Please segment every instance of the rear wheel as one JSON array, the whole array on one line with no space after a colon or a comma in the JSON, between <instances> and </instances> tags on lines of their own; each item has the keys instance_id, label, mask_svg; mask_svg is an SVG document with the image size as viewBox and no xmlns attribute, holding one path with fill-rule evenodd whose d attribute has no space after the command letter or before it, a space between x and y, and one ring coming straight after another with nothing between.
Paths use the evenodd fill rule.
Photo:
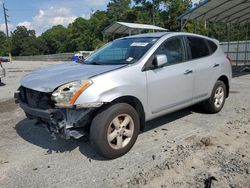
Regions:
<instances>
[{"instance_id":1,"label":"rear wheel","mask_svg":"<svg viewBox=\"0 0 250 188\"><path fill-rule=\"evenodd\" d=\"M90 140L100 154L107 158L113 159L121 156L127 153L131 148L134 144L136 140L139 133L139 128L140 126L139 121L139 117L136 110L128 104L124 103L117 103L102 111L95 116L92 122L90 129Z\"/></svg>"},{"instance_id":2,"label":"rear wheel","mask_svg":"<svg viewBox=\"0 0 250 188\"><path fill-rule=\"evenodd\" d=\"M211 113L216 113L220 111L223 107L225 102L226 96L226 87L223 81L218 80L215 85L213 89L212 93L209 99L203 103L203 109L208 112Z\"/></svg>"}]
</instances>

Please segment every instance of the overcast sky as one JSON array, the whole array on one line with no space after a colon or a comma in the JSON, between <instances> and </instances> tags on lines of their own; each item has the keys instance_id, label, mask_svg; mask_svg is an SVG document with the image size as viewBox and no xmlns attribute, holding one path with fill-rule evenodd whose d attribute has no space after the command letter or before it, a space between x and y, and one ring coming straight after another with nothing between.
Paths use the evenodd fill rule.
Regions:
<instances>
[{"instance_id":1,"label":"overcast sky","mask_svg":"<svg viewBox=\"0 0 250 188\"><path fill-rule=\"evenodd\" d=\"M35 29L38 35L44 31L50 28L54 25L60 24L66 26L73 21L77 17L82 17L88 19L91 12L91 9L95 10L99 9L100 10L105 10L109 0L0 0L1 7L0 8L0 30L5 31L5 27L4 20L2 4L1 2L5 2L5 5L8 10L9 18L10 22L9 24L10 30L14 30L17 25L23 25L30 29ZM194 2L200 0L193 0Z\"/></svg>"}]
</instances>

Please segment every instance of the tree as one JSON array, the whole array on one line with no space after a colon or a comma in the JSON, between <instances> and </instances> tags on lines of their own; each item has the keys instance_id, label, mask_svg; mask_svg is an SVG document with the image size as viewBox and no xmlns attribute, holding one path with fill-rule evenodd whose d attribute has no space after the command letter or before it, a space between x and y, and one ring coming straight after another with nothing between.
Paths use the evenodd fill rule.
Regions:
<instances>
[{"instance_id":1,"label":"tree","mask_svg":"<svg viewBox=\"0 0 250 188\"><path fill-rule=\"evenodd\" d=\"M112 23L109 19L107 13L104 11L98 11L100 10L97 11L90 17L89 22L89 29L91 33L95 35L95 37L99 39L99 40L103 40L102 31L108 26Z\"/></svg>"},{"instance_id":2,"label":"tree","mask_svg":"<svg viewBox=\"0 0 250 188\"><path fill-rule=\"evenodd\" d=\"M61 25L56 25L58 26L53 26L53 27L42 34L40 38L40 42L44 41L46 46L47 46L48 51L46 53L52 54L57 53L59 53L66 52L66 48L67 50L65 39L66 41L67 35L68 33L66 28L65 27Z\"/></svg>"},{"instance_id":3,"label":"tree","mask_svg":"<svg viewBox=\"0 0 250 188\"><path fill-rule=\"evenodd\" d=\"M37 38L34 30L29 30L24 26L18 26L15 31L11 34L12 50L12 52L13 56L17 56L21 55L25 56L26 55L34 55L43 54L43 50L47 48L46 47L42 40Z\"/></svg>"},{"instance_id":4,"label":"tree","mask_svg":"<svg viewBox=\"0 0 250 188\"><path fill-rule=\"evenodd\" d=\"M162 17L164 21L164 26L171 31L176 31L180 30L180 22L181 21L177 20L177 17L184 13L187 9L191 8L192 4L192 1L190 0L165 0L163 2L167 8L162 14Z\"/></svg>"},{"instance_id":5,"label":"tree","mask_svg":"<svg viewBox=\"0 0 250 188\"><path fill-rule=\"evenodd\" d=\"M8 49L7 38L4 32L0 31L0 56L7 56L8 54Z\"/></svg>"},{"instance_id":6,"label":"tree","mask_svg":"<svg viewBox=\"0 0 250 188\"><path fill-rule=\"evenodd\" d=\"M112 22L117 21L126 21L126 14L127 12L130 8L131 0L112 0L108 3L107 8L107 12L108 16Z\"/></svg>"},{"instance_id":7,"label":"tree","mask_svg":"<svg viewBox=\"0 0 250 188\"><path fill-rule=\"evenodd\" d=\"M134 0L134 1L136 5L134 8L136 9L138 17L137 22L140 23L155 24L153 25L164 26L161 24L161 20L160 15L162 11L160 8L160 4L163 2L159 0L151 0L153 1L145 0Z\"/></svg>"},{"instance_id":8,"label":"tree","mask_svg":"<svg viewBox=\"0 0 250 188\"><path fill-rule=\"evenodd\" d=\"M93 50L95 49L97 44L102 40L102 36L100 27L105 25L105 22L103 25L96 20L99 18L95 19L87 20L81 17L76 19L73 23L68 26L67 46L67 50L72 52L82 50Z\"/></svg>"}]
</instances>

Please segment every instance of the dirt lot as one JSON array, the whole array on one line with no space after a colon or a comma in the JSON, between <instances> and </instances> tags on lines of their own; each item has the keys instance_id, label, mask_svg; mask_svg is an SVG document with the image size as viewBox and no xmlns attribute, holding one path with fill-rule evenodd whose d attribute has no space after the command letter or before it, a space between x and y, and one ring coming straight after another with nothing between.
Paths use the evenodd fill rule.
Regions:
<instances>
[{"instance_id":1,"label":"dirt lot","mask_svg":"<svg viewBox=\"0 0 250 188\"><path fill-rule=\"evenodd\" d=\"M106 160L102 158L92 149L87 140L68 140L70 141L60 140L52 141L47 131L37 126L31 121L26 119L21 109L15 105L12 97L21 76L39 67L51 64L43 62L30 63L26 62L13 62L15 63L3 65L7 68L7 78L3 79L5 86L0 87L0 187L109 187L204 187L212 182L212 187L250 187L250 74L233 78L230 97L226 102L224 109L218 114L213 115L205 114L196 107L192 107L160 118L147 123L146 129L138 138L137 142L128 154L116 160Z\"/></svg>"}]
</instances>

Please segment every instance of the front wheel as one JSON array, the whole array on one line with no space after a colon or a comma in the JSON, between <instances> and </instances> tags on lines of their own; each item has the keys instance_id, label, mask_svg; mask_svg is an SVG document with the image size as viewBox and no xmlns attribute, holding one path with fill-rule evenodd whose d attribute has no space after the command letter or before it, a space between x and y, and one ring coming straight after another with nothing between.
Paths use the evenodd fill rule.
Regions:
<instances>
[{"instance_id":1,"label":"front wheel","mask_svg":"<svg viewBox=\"0 0 250 188\"><path fill-rule=\"evenodd\" d=\"M209 99L203 103L203 109L209 113L216 113L220 111L223 107L225 102L226 96L226 87L223 81L218 80L215 85L213 89L212 93Z\"/></svg>"},{"instance_id":2,"label":"front wheel","mask_svg":"<svg viewBox=\"0 0 250 188\"><path fill-rule=\"evenodd\" d=\"M91 125L90 130L90 140L100 154L107 158L113 159L121 156L127 153L131 149L135 142L139 133L140 124L139 121L139 117L137 111L133 107L128 104L124 103L118 103L111 106L97 114L94 118Z\"/></svg>"}]
</instances>

